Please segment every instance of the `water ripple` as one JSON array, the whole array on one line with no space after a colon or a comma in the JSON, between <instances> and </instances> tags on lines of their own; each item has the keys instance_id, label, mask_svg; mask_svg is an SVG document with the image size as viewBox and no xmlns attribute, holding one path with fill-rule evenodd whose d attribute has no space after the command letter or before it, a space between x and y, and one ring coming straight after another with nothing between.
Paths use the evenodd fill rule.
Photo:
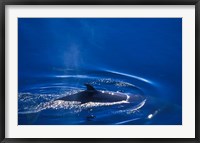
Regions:
<instances>
[{"instance_id":1,"label":"water ripple","mask_svg":"<svg viewBox=\"0 0 200 143\"><path fill-rule=\"evenodd\" d=\"M125 124L148 124L150 119L152 119L159 114L155 111L160 111L160 107L163 103L156 100L152 95L155 95L154 86L153 87L154 82L144 78L133 75L122 73L115 71L108 70L102 71L72 71L74 70L66 71L66 69L64 74L55 74L48 77L42 77L33 79L37 79L36 83L32 83L25 88L19 91L18 98L18 106L19 124L64 124L69 125L74 124L101 125L114 124L118 125ZM91 102L83 103L76 101L71 101L55 100L63 97L73 95L80 92L85 90L87 88L83 85L86 83L91 84L98 90L102 92L107 92L114 95L114 94L119 93L127 96L127 99L125 100L114 102ZM154 101L157 104L153 104Z\"/></svg>"}]
</instances>

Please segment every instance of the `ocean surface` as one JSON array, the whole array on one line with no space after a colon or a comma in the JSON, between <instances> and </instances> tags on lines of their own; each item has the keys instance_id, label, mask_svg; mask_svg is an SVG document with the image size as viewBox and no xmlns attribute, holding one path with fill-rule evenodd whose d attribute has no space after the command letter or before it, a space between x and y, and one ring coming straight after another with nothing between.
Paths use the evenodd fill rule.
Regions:
<instances>
[{"instance_id":1,"label":"ocean surface","mask_svg":"<svg viewBox=\"0 0 200 143\"><path fill-rule=\"evenodd\" d=\"M18 124L21 125L182 125L182 18L18 18L18 25L18 96ZM62 97L71 96L86 90L86 83L91 85L97 90L103 93L107 92L113 96L118 93L128 96L126 100L109 102L103 101L82 103L78 101L72 101L56 100Z\"/></svg>"}]
</instances>

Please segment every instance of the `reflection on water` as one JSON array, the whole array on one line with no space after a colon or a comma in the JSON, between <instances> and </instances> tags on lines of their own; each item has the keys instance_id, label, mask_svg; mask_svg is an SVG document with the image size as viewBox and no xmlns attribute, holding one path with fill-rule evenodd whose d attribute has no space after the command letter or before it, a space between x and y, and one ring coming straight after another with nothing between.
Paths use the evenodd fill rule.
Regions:
<instances>
[{"instance_id":1,"label":"reflection on water","mask_svg":"<svg viewBox=\"0 0 200 143\"><path fill-rule=\"evenodd\" d=\"M160 124L181 124L181 107L168 102L162 99L161 95L157 96L157 86L156 82L137 76L119 72L106 70L102 71L89 71L85 70L79 71L67 70L65 74L59 75L58 74L38 77L33 77L29 80L34 81L30 84L26 84L23 89L19 89L18 100L18 110L19 124L24 125L28 124L33 125L72 125L137 125ZM82 103L78 101L70 101L56 100L56 99L67 96L73 95L82 91L86 90L85 83L88 83L92 85L99 91L103 92L108 92L114 96L116 92L127 96L126 100L111 102L101 101L103 102L90 102Z\"/></svg>"}]
</instances>

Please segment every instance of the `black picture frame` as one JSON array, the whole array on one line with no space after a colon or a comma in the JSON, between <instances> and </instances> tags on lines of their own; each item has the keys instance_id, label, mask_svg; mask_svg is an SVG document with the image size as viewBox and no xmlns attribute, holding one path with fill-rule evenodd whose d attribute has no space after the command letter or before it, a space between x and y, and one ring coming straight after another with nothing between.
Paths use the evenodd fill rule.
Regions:
<instances>
[{"instance_id":1,"label":"black picture frame","mask_svg":"<svg viewBox=\"0 0 200 143\"><path fill-rule=\"evenodd\" d=\"M200 0L0 0L0 14L1 12L0 21L0 27L1 25L0 32L0 67L1 71L0 76L0 130L0 141L3 143L14 143L25 142L23 143L30 142L39 142L43 143L47 142L51 143L56 142L73 142L71 143L80 142L96 142L100 143L121 142L133 143L154 142L162 142L169 143L167 142L182 143L195 143L200 142L200 100L199 95L200 97L199 83L200 73L199 75L200 47ZM5 68L5 11L5 5L195 5L195 138L75 138L61 138L57 139L47 138L27 138L29 139L21 138L5 138L5 87L6 89L5 82L5 75L6 77Z\"/></svg>"}]
</instances>

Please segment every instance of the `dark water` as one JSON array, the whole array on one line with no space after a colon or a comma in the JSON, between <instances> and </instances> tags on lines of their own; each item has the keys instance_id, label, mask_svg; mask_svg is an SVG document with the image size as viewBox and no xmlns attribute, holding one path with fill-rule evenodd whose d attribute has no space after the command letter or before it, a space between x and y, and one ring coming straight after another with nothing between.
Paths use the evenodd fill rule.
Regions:
<instances>
[{"instance_id":1,"label":"dark water","mask_svg":"<svg viewBox=\"0 0 200 143\"><path fill-rule=\"evenodd\" d=\"M56 19L52 18L43 18L39 19L35 18L19 18L18 23L19 36L18 81L18 124L21 125L182 125L182 25L182 20L178 18L126 18L122 19L114 18L74 18L60 18ZM102 92L108 92L111 94L120 93L128 97L125 100L114 102L91 102L83 103L76 101L64 101L56 99L78 93L85 90L85 83L91 84L98 90Z\"/></svg>"}]
</instances>

